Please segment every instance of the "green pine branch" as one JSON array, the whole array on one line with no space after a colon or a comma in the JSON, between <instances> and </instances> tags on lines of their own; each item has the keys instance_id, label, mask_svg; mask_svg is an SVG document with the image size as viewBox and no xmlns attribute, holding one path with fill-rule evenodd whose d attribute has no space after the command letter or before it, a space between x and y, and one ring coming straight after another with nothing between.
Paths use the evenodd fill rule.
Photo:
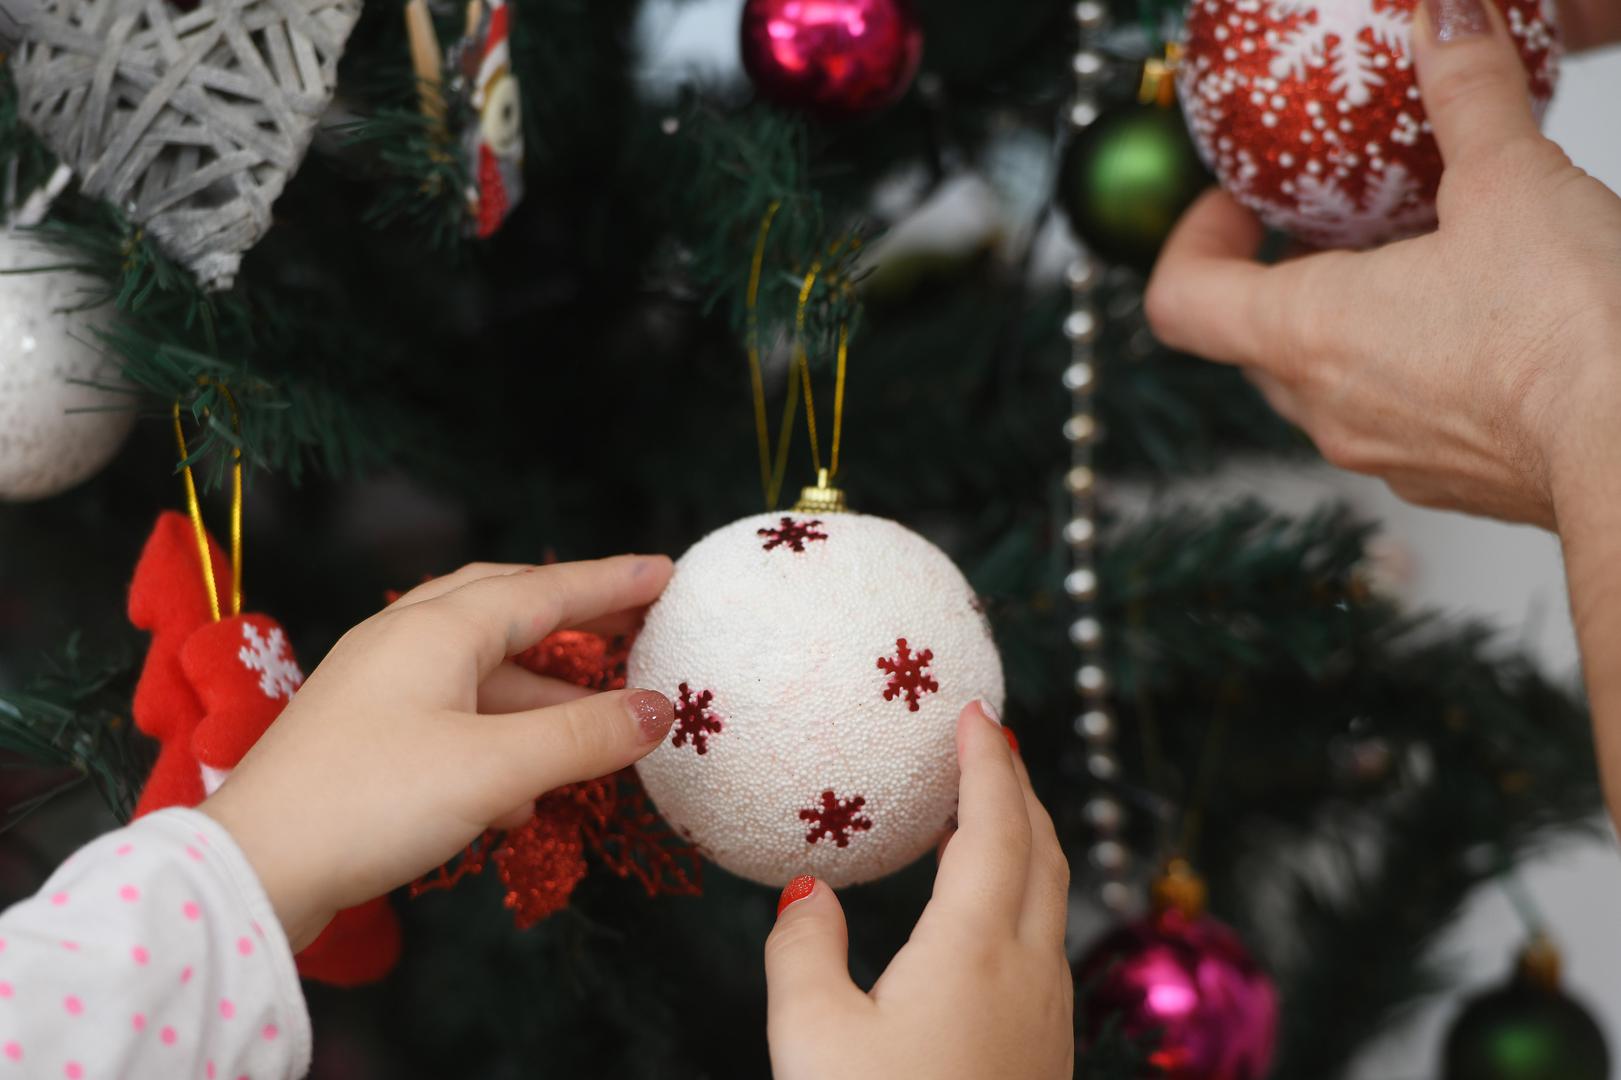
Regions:
<instances>
[{"instance_id":1,"label":"green pine branch","mask_svg":"<svg viewBox=\"0 0 1621 1080\"><path fill-rule=\"evenodd\" d=\"M52 800L89 782L120 821L128 821L151 764L150 745L135 730L128 711L137 669L128 642L86 648L82 637L75 633L56 654L47 658L22 692L0 694L0 751L15 757L8 765L42 771L49 785L0 809L0 831L9 830Z\"/></svg>"}]
</instances>

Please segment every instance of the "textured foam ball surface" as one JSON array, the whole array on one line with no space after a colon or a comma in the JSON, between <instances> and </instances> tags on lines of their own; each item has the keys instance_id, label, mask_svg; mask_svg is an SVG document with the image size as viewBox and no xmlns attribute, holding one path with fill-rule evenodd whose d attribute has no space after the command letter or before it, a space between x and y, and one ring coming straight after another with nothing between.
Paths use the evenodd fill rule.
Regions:
<instances>
[{"instance_id":1,"label":"textured foam ball surface","mask_svg":"<svg viewBox=\"0 0 1621 1080\"><path fill-rule=\"evenodd\" d=\"M0 288L0 500L31 500L65 491L98 472L117 451L134 423L130 396L100 388L116 381L118 368L103 353L94 339L95 315L73 310L84 305L91 279L67 270L10 273L61 264L63 256L14 233L0 233Z\"/></svg>"},{"instance_id":2,"label":"textured foam ball surface","mask_svg":"<svg viewBox=\"0 0 1621 1080\"><path fill-rule=\"evenodd\" d=\"M1271 226L1323 247L1363 247L1433 228L1442 161L1425 112L1409 51L1417 0L1191 0L1185 25L1185 52L1178 70L1179 95L1189 127L1202 155L1228 191ZM1559 50L1556 0L1495 0L1528 72L1532 102L1539 116L1554 92Z\"/></svg>"},{"instance_id":3,"label":"textured foam ball surface","mask_svg":"<svg viewBox=\"0 0 1621 1080\"><path fill-rule=\"evenodd\" d=\"M636 766L644 785L666 820L711 859L733 873L774 887L807 872L835 886L868 881L899 869L931 849L955 816L958 782L954 729L961 707L981 695L1000 708L1005 696L1001 663L976 595L950 559L928 541L888 519L852 514L812 515L772 513L735 521L700 540L677 562L671 584L651 610L628 661L628 685L662 691L676 703L676 722L664 743Z\"/></svg>"}]
</instances>

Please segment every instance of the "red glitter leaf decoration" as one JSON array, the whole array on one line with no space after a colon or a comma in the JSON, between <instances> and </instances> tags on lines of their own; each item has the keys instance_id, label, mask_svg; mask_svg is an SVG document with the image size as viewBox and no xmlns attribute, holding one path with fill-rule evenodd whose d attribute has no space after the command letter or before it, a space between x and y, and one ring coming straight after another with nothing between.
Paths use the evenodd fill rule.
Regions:
<instances>
[{"instance_id":1,"label":"red glitter leaf decoration","mask_svg":"<svg viewBox=\"0 0 1621 1080\"><path fill-rule=\"evenodd\" d=\"M701 896L701 859L695 846L679 839L650 806L648 798L633 770L626 769L619 774L618 801L611 821L587 822L583 831L585 838L604 865L621 878L636 878L649 897L663 895Z\"/></svg>"},{"instance_id":2,"label":"red glitter leaf decoration","mask_svg":"<svg viewBox=\"0 0 1621 1080\"><path fill-rule=\"evenodd\" d=\"M492 856L507 891L502 904L514 912L515 925L523 930L567 906L574 890L587 873L581 825L583 812L579 804L583 789L602 781L563 788L537 800L535 815L523 825L508 832Z\"/></svg>"},{"instance_id":3,"label":"red glitter leaf decoration","mask_svg":"<svg viewBox=\"0 0 1621 1080\"><path fill-rule=\"evenodd\" d=\"M799 810L799 819L813 823L806 837L808 844L814 844L825 838L832 839L838 848L848 847L852 831L869 831L873 826L872 820L860 812L865 804L864 796L856 795L846 799L839 799L831 788L821 794L818 807Z\"/></svg>"},{"instance_id":4,"label":"red glitter leaf decoration","mask_svg":"<svg viewBox=\"0 0 1621 1080\"><path fill-rule=\"evenodd\" d=\"M482 873L501 833L494 829L488 830L470 844L457 858L409 884L408 889L410 897L414 899L427 892L448 890L464 878Z\"/></svg>"},{"instance_id":5,"label":"red glitter leaf decoration","mask_svg":"<svg viewBox=\"0 0 1621 1080\"><path fill-rule=\"evenodd\" d=\"M714 697L712 691L706 689L694 696L687 683L683 682L678 687L678 700L675 704L675 716L673 746L682 747L690 741L699 755L707 754L708 736L722 731L722 720L709 709Z\"/></svg>"},{"instance_id":6,"label":"red glitter leaf decoration","mask_svg":"<svg viewBox=\"0 0 1621 1080\"><path fill-rule=\"evenodd\" d=\"M615 876L637 879L648 895L701 895L701 862L696 847L677 837L654 811L633 770L626 769L609 776L560 788L536 800L535 813L526 824L502 834L492 829L473 842L459 858L410 884L410 896L449 888L493 862L506 890L503 902L519 928L527 928L567 906L576 887L588 872L587 847ZM582 631L558 631L513 660L529 670L593 690L623 689L629 638L608 638Z\"/></svg>"},{"instance_id":7,"label":"red glitter leaf decoration","mask_svg":"<svg viewBox=\"0 0 1621 1080\"><path fill-rule=\"evenodd\" d=\"M879 657L876 667L890 674L889 680L883 693L884 700L893 700L904 695L910 711L918 711L921 694L936 692L940 689L938 682L924 670L932 663L932 650L926 649L914 655L911 651L905 638L898 638L895 657Z\"/></svg>"},{"instance_id":8,"label":"red glitter leaf decoration","mask_svg":"<svg viewBox=\"0 0 1621 1080\"><path fill-rule=\"evenodd\" d=\"M584 688L602 690L623 688L630 640L623 636L608 638L587 631L559 630L549 635L540 642L513 658L514 662L537 674L559 679Z\"/></svg>"},{"instance_id":9,"label":"red glitter leaf decoration","mask_svg":"<svg viewBox=\"0 0 1621 1080\"><path fill-rule=\"evenodd\" d=\"M804 553L806 543L827 540L828 535L816 529L822 523L820 519L801 522L785 515L777 528L760 528L756 534L767 539L762 550L770 551L778 547L784 547L794 552Z\"/></svg>"}]
</instances>

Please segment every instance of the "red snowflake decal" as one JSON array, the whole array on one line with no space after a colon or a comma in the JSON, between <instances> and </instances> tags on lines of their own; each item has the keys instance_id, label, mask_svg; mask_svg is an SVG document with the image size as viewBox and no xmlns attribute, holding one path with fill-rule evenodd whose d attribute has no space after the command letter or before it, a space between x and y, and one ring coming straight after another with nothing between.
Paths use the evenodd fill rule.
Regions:
<instances>
[{"instance_id":1,"label":"red snowflake decal","mask_svg":"<svg viewBox=\"0 0 1621 1080\"><path fill-rule=\"evenodd\" d=\"M723 726L720 718L710 711L709 707L713 699L713 693L706 689L694 696L686 682L679 685L679 698L675 705L675 716L673 746L680 747L686 745L689 739L699 755L706 754L709 735L720 732Z\"/></svg>"},{"instance_id":2,"label":"red snowflake decal","mask_svg":"<svg viewBox=\"0 0 1621 1080\"><path fill-rule=\"evenodd\" d=\"M840 800L832 789L821 792L819 806L800 810L798 814L799 818L813 824L806 836L807 843L814 844L825 837L833 840L839 849L849 846L851 832L870 830L873 826L872 820L860 812L865 804L864 796L857 795Z\"/></svg>"},{"instance_id":3,"label":"red snowflake decal","mask_svg":"<svg viewBox=\"0 0 1621 1080\"><path fill-rule=\"evenodd\" d=\"M925 693L937 692L940 688L938 682L925 671L932 661L932 650L926 649L914 655L903 637L896 641L897 651L895 657L879 657L876 666L890 675L883 694L884 700L892 700L904 695L911 711L919 711L919 697Z\"/></svg>"},{"instance_id":4,"label":"red snowflake decal","mask_svg":"<svg viewBox=\"0 0 1621 1080\"><path fill-rule=\"evenodd\" d=\"M822 523L820 519L800 522L784 515L779 526L775 528L762 528L757 531L757 535L767 538L767 542L763 545L763 550L769 551L779 547L785 547L795 552L804 553L806 543L825 540L829 537L815 528Z\"/></svg>"}]
</instances>

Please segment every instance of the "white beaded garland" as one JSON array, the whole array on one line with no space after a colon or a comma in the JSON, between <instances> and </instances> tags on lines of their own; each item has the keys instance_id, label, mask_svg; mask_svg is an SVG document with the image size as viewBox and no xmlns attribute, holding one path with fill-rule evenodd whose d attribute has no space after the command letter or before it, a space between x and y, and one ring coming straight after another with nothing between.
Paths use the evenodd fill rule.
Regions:
<instances>
[{"instance_id":1,"label":"white beaded garland","mask_svg":"<svg viewBox=\"0 0 1621 1080\"><path fill-rule=\"evenodd\" d=\"M890 520L855 514L769 513L743 519L709 534L680 558L668 588L652 608L628 661L628 686L659 690L677 703L677 724L663 744L636 766L649 795L670 824L726 870L774 887L808 872L836 887L883 877L931 850L954 817L958 787L955 733L959 712L976 697L1003 707L1003 672L990 630L969 584L948 557L928 541Z\"/></svg>"},{"instance_id":2,"label":"white beaded garland","mask_svg":"<svg viewBox=\"0 0 1621 1080\"><path fill-rule=\"evenodd\" d=\"M58 494L86 480L103 468L122 444L134 422L133 398L108 387L117 385L117 367L100 348L93 335L100 313L77 310L85 303L91 279L70 270L52 269L18 272L61 265L62 255L13 230L0 233L0 501L29 501Z\"/></svg>"}]
</instances>

